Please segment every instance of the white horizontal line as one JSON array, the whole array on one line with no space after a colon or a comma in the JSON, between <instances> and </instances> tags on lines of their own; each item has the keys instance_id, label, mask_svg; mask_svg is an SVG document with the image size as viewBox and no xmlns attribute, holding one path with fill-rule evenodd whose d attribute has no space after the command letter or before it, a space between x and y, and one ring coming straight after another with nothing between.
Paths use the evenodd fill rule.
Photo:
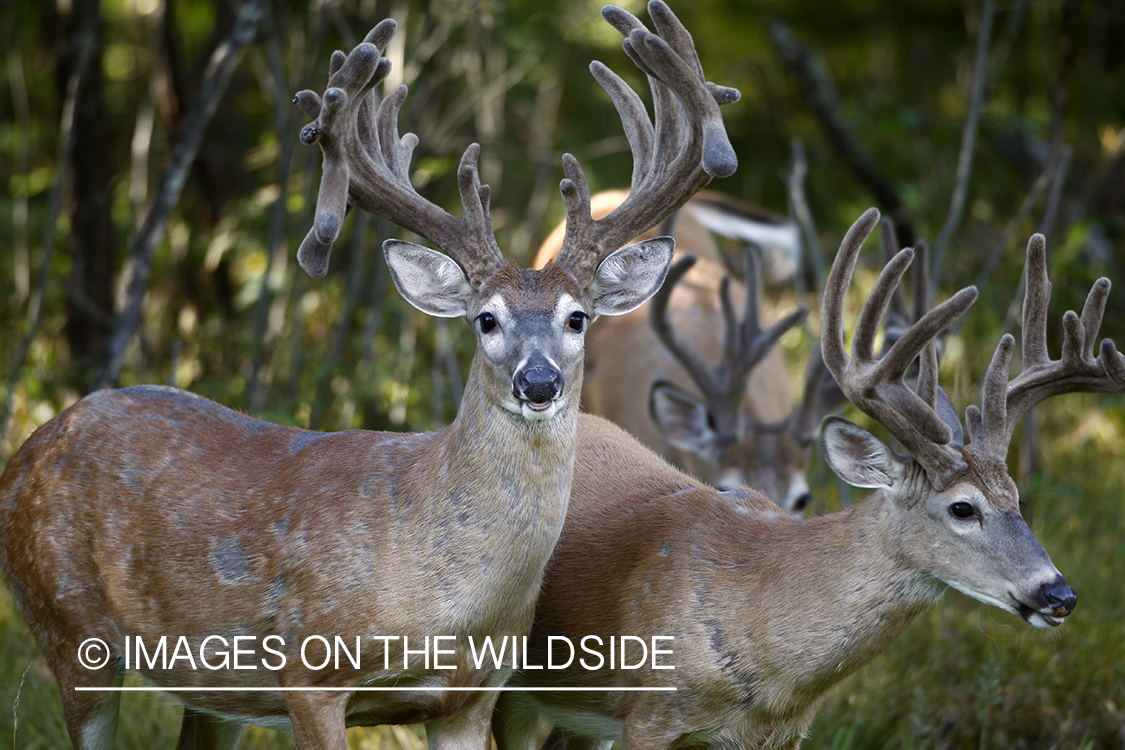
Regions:
<instances>
[{"instance_id":1,"label":"white horizontal line","mask_svg":"<svg viewBox=\"0 0 1125 750\"><path fill-rule=\"evenodd\" d=\"M298 692L305 691L328 692L400 692L415 691L438 692L631 692L662 692L677 691L676 687L483 687L339 687L269 687L263 686L241 687L83 687L77 686L73 689L77 692Z\"/></svg>"}]
</instances>

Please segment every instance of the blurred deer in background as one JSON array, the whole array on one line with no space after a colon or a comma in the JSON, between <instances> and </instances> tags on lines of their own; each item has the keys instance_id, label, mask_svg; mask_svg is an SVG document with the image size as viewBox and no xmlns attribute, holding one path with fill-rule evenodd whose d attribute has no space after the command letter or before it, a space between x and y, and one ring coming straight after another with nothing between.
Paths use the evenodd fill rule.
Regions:
<instances>
[{"instance_id":1,"label":"blurred deer in background","mask_svg":"<svg viewBox=\"0 0 1125 750\"><path fill-rule=\"evenodd\" d=\"M297 748L347 748L346 725L426 722L431 748L484 748L496 692L441 692L441 688L500 686L513 668L472 663L466 638L528 633L543 568L560 531L570 491L586 325L595 316L628 313L655 292L667 273L674 241L661 238L617 248L673 211L715 175L729 175L737 165L716 104L736 100L737 91L706 83L690 37L665 4L648 6L659 36L615 5L604 8L603 17L625 35L625 49L650 78L655 104L655 129L636 93L603 64L590 65L621 115L635 161L630 198L605 220L591 217L585 178L575 158L564 156L567 235L557 262L540 271L524 271L503 259L490 226L488 187L479 184L476 144L467 149L457 172L464 214L459 219L417 195L409 180L409 163L417 138L397 133L405 86L378 102L373 91L391 69L382 53L397 26L384 20L348 55L334 53L324 96L303 90L295 102L315 120L300 136L323 147L324 167L314 224L298 255L304 268L321 277L348 207L358 205L426 238L446 254L393 239L383 249L397 288L410 303L431 315L467 318L478 341L458 416L436 433L402 434L359 431L325 434L265 423L188 393L158 386L93 393L39 429L12 458L0 479L0 566L58 682L70 738L82 750L114 746L119 692L128 665L162 688L228 688L234 692L176 692L185 705L179 747L235 747L246 723L292 729ZM319 670L303 665L308 636L364 639L357 663ZM180 659L144 661L128 649L129 638L155 646L163 635L184 639L173 646ZM439 666L420 650L436 635L455 640ZM233 645L253 667L223 664L221 649ZM193 655L223 668L197 669ZM397 692L363 692L364 687L395 687Z\"/></svg>"},{"instance_id":2,"label":"blurred deer in background","mask_svg":"<svg viewBox=\"0 0 1125 750\"><path fill-rule=\"evenodd\" d=\"M935 336L975 301L976 289L965 288L909 326L881 359L873 352L879 321L913 254L906 248L885 266L855 325L850 357L843 348L844 297L862 244L879 216L872 208L855 223L842 242L825 289L822 343L825 362L850 400L911 452L900 456L867 431L835 416L826 419L821 434L829 464L846 482L877 491L843 512L802 520L782 513L757 492L714 490L673 469L608 421L581 414L574 486L566 525L547 570L530 641L531 663L565 665L565 669L521 671L511 684L524 687L676 687L676 692L520 692L503 694L493 726L500 750L532 747L544 718L555 726L550 748L622 741L625 750L685 747L797 748L829 689L883 650L947 585L1043 628L1060 625L1076 606L1076 597L1020 515L1018 491L1007 472L1005 458L1016 423L1031 405L1062 392L1125 392L1125 360L1108 339L1095 358L1094 345L1110 286L1106 278L1094 283L1081 316L1066 312L1061 360L1050 360L1045 346L1049 292L1043 236L1035 235L1028 245L1022 372L1008 380L1015 339L1002 336L983 384L983 409L966 410L971 444L961 445L961 420L939 409ZM638 669L612 669L579 648L568 666L565 644L547 638L563 636L603 654L610 636L675 636L659 644L673 655L641 654L636 645L626 659ZM917 390L908 389L901 377L921 353Z\"/></svg>"},{"instance_id":3,"label":"blurred deer in background","mask_svg":"<svg viewBox=\"0 0 1125 750\"><path fill-rule=\"evenodd\" d=\"M778 223L750 207L725 199L695 196L675 217L678 261L659 295L648 305L596 328L588 339L582 409L610 419L674 465L723 490L746 484L759 490L790 512L801 515L810 497L806 475L814 429L820 416L840 399L817 354L809 359L800 403L792 407L788 372L777 339L804 319L805 310L794 311L767 328L762 328L762 265L750 249L744 253L741 285L727 274L709 228L759 244L788 248L772 254L783 257L799 253L792 225ZM558 231L542 245L535 264L541 266L557 252ZM613 191L595 196L594 208L608 213L621 194ZM741 293L745 299L742 320L738 321L731 298Z\"/></svg>"}]
</instances>

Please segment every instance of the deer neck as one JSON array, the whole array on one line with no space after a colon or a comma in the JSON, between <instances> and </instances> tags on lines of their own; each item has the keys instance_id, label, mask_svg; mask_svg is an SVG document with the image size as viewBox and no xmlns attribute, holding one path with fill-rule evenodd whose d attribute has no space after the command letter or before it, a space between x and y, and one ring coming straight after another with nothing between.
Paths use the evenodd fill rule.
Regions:
<instances>
[{"instance_id":1,"label":"deer neck","mask_svg":"<svg viewBox=\"0 0 1125 750\"><path fill-rule=\"evenodd\" d=\"M513 495L513 500L534 501L565 506L569 497L573 471L578 412L576 399L568 399L551 418L533 421L506 409L489 392L479 352L473 359L460 408L456 418L441 434L443 466L463 477L472 477L473 484L494 485L504 496ZM568 388L581 389L580 378L578 383L568 384Z\"/></svg>"},{"instance_id":2,"label":"deer neck","mask_svg":"<svg viewBox=\"0 0 1125 750\"><path fill-rule=\"evenodd\" d=\"M813 699L883 650L905 627L939 595L943 587L931 576L912 567L903 543L903 519L883 493L876 492L846 511L799 522L805 532L794 536L795 548L787 555L777 555L788 562L785 576L791 579L780 588L816 605L802 610L801 638L782 646L781 661L797 683L793 688Z\"/></svg>"},{"instance_id":3,"label":"deer neck","mask_svg":"<svg viewBox=\"0 0 1125 750\"><path fill-rule=\"evenodd\" d=\"M530 626L531 607L537 594L542 571L560 533L567 509L573 477L577 407L572 400L547 420L530 421L503 408L484 388L479 353L473 363L457 418L436 435L436 444L419 463L416 478L419 487L444 487L443 511L470 553L459 567L477 569L466 577L481 576L482 589L499 602L498 607L526 613L526 627Z\"/></svg>"}]
</instances>

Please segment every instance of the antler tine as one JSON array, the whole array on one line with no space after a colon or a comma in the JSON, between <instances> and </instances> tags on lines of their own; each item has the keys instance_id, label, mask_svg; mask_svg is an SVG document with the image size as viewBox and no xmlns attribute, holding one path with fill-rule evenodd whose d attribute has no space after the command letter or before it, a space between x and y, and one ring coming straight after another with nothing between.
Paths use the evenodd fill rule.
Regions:
<instances>
[{"instance_id":1,"label":"antler tine","mask_svg":"<svg viewBox=\"0 0 1125 750\"><path fill-rule=\"evenodd\" d=\"M699 387L709 404L714 407L720 389L708 366L683 340L671 324L667 311L668 302L676 285L696 262L695 256L687 255L672 265L661 288L652 298L650 310L650 322L657 336L684 368Z\"/></svg>"},{"instance_id":2,"label":"antler tine","mask_svg":"<svg viewBox=\"0 0 1125 750\"><path fill-rule=\"evenodd\" d=\"M891 298L885 328L886 333L884 346L888 347L910 323L912 318L909 312L906 300L905 290L902 285L896 285ZM898 242L897 235L893 222L886 218L882 218L879 223L880 235L884 265L888 264L901 248ZM916 274L918 266L914 264Z\"/></svg>"},{"instance_id":3,"label":"antler tine","mask_svg":"<svg viewBox=\"0 0 1125 750\"><path fill-rule=\"evenodd\" d=\"M1102 342L1099 355L1095 358L1094 348L1111 285L1107 278L1099 278L1090 289L1081 316L1068 310L1062 319L1064 335L1060 359L1053 361L1047 351L1046 324L1051 285L1047 273L1045 237L1035 233L1028 242L1026 267L1027 283L1024 303L1021 342L1023 361L1019 375L1009 382L1010 366L1015 346L1015 339L1008 334L1001 338L986 374L981 410L969 407L970 440L994 456L1005 459L1016 424L1030 408L1051 396L1072 392L1125 393L1125 360L1109 338Z\"/></svg>"},{"instance_id":4,"label":"antler tine","mask_svg":"<svg viewBox=\"0 0 1125 750\"><path fill-rule=\"evenodd\" d=\"M949 444L953 437L953 430L936 411L936 358L924 357L922 390L925 398L910 390L903 381L903 376L912 362L949 322L964 312L977 298L976 288L969 287L932 309L911 325L881 358L874 357L873 347L879 321L890 302L890 298L914 255L910 249L900 250L884 267L856 322L850 357L844 350L842 319L846 294L862 244L878 224L879 212L871 208L854 223L845 236L829 274L824 294L822 333L822 349L825 363L850 401L882 425L910 451L932 480L940 484L952 473L963 469L963 459Z\"/></svg>"},{"instance_id":5,"label":"antler tine","mask_svg":"<svg viewBox=\"0 0 1125 750\"><path fill-rule=\"evenodd\" d=\"M766 356L782 335L803 321L807 315L807 310L801 306L765 330L761 326L761 302L763 294L763 282L760 263L754 248L751 244L743 253L745 295L743 321L738 323L730 297L730 276L724 276L720 288L720 296L726 325L725 348L726 355L724 365L727 371L725 401L735 409L744 397L747 380L752 370Z\"/></svg>"},{"instance_id":6,"label":"antler tine","mask_svg":"<svg viewBox=\"0 0 1125 750\"><path fill-rule=\"evenodd\" d=\"M724 276L720 286L720 298L724 322L724 358L715 368L707 364L683 339L671 324L667 311L667 304L676 284L697 260L692 256L686 256L671 267L663 287L653 298L650 313L651 324L658 337L681 364L699 388L720 431L732 432L737 430L748 377L755 367L784 333L803 320L808 312L801 307L763 331L760 324L761 274L751 247L745 253L746 285L743 320L739 322L731 299L730 276Z\"/></svg>"},{"instance_id":7,"label":"antler tine","mask_svg":"<svg viewBox=\"0 0 1125 750\"><path fill-rule=\"evenodd\" d=\"M655 127L649 120L640 96L614 72L599 62L590 63L590 71L609 96L619 114L635 163L629 197L613 213L597 221L590 216L588 187L578 161L570 154L564 156L565 177L560 186L566 208L567 226L558 262L580 282L589 280L603 257L675 211L715 176L728 176L736 170L737 160L726 133L718 107L741 97L736 89L706 83L691 36L664 2L652 0L647 7L658 33L651 33L634 15L612 4L603 7L602 17L624 35L623 48L637 66L647 75L653 95Z\"/></svg>"},{"instance_id":8,"label":"antler tine","mask_svg":"<svg viewBox=\"0 0 1125 750\"><path fill-rule=\"evenodd\" d=\"M822 307L822 333L821 342L823 359L829 370L839 378L837 373L841 373L847 368L848 358L844 348L843 315L846 292L851 280L863 241L868 237L879 219L878 209L870 208L855 221L842 240L824 287Z\"/></svg>"},{"instance_id":9,"label":"antler tine","mask_svg":"<svg viewBox=\"0 0 1125 750\"><path fill-rule=\"evenodd\" d=\"M335 52L331 58L329 84L322 98L309 90L299 92L293 101L314 120L302 129L301 140L308 145L319 143L323 153L323 170L313 226L298 250L298 261L309 274L317 278L326 274L331 246L339 234L346 213L353 205L380 216L429 240L461 265L475 288L504 263L495 240L488 215L489 189L480 184L477 166L479 147L474 143L465 150L457 175L464 213L460 219L421 197L410 183L409 164L418 139L414 134L398 135L398 116L407 94L407 88L401 85L377 105L373 89L389 75L391 62L380 56L398 26L390 18L377 24L350 54Z\"/></svg>"}]
</instances>

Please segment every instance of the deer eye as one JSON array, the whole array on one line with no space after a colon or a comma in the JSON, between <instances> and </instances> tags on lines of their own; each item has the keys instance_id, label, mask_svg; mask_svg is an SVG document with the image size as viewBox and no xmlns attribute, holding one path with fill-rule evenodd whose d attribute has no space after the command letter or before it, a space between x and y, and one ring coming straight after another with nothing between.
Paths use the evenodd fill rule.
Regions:
<instances>
[{"instance_id":1,"label":"deer eye","mask_svg":"<svg viewBox=\"0 0 1125 750\"><path fill-rule=\"evenodd\" d=\"M955 517L961 519L968 519L976 516L976 510L972 504L964 501L953 502L949 507L949 512Z\"/></svg>"},{"instance_id":2,"label":"deer eye","mask_svg":"<svg viewBox=\"0 0 1125 750\"><path fill-rule=\"evenodd\" d=\"M582 312L573 312L568 321L568 326L572 331L580 333L584 330L586 322L588 316Z\"/></svg>"},{"instance_id":3,"label":"deer eye","mask_svg":"<svg viewBox=\"0 0 1125 750\"><path fill-rule=\"evenodd\" d=\"M482 312L477 318L477 320L481 333L488 333L496 328L498 324L492 314L488 312Z\"/></svg>"}]
</instances>

